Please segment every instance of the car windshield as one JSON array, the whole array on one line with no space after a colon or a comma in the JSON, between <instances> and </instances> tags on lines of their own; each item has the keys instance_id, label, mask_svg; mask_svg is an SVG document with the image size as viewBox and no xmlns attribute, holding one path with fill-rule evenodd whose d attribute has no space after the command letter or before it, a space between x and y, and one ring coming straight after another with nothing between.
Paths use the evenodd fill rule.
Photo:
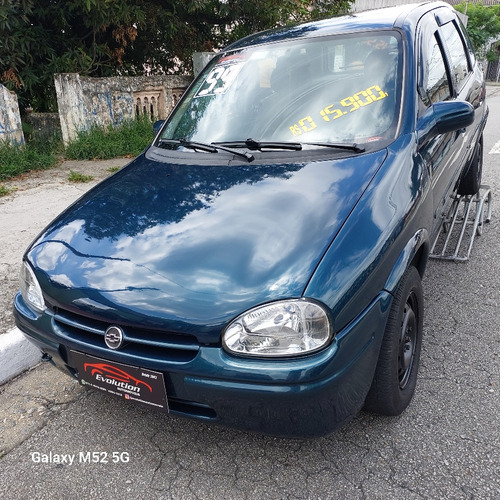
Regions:
<instances>
[{"instance_id":1,"label":"car windshield","mask_svg":"<svg viewBox=\"0 0 500 500\"><path fill-rule=\"evenodd\" d=\"M254 142L347 143L366 143L394 138L398 119L401 83L401 45L398 33L383 31L344 36L325 37L309 40L302 39L235 50L216 56L192 86L168 121L160 137L166 142L179 140L203 143L243 143L250 138Z\"/></svg>"}]
</instances>

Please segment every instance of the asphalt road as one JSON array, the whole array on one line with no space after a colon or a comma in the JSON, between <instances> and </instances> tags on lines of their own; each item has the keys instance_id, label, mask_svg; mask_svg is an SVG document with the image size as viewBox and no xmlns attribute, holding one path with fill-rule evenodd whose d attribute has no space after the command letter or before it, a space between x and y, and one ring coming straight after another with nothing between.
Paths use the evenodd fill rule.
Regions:
<instances>
[{"instance_id":1,"label":"asphalt road","mask_svg":"<svg viewBox=\"0 0 500 500\"><path fill-rule=\"evenodd\" d=\"M500 146L496 154L494 147L500 139L500 88L489 88L490 119L484 136L485 158L483 181L492 187L494 195L493 218L475 244L468 263L430 261L424 283L426 308L425 333L420 374L415 398L405 413L398 418L382 418L363 412L349 424L331 435L317 440L284 440L214 427L145 410L82 388L48 365L43 365L0 388L0 448L6 453L0 460L0 497L7 500L32 498L151 499L412 499L500 499L500 288L497 283L500 272L500 226L496 201L500 199Z\"/></svg>"}]
</instances>

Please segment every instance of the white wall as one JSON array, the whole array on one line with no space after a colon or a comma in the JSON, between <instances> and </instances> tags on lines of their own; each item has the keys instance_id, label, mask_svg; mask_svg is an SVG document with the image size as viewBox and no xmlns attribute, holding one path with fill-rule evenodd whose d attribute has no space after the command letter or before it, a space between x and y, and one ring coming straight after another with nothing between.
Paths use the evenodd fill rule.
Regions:
<instances>
[{"instance_id":1,"label":"white wall","mask_svg":"<svg viewBox=\"0 0 500 500\"><path fill-rule=\"evenodd\" d=\"M0 84L0 141L6 141L12 144L24 144L24 139L17 97L15 93L11 92L4 86Z\"/></svg>"}]
</instances>

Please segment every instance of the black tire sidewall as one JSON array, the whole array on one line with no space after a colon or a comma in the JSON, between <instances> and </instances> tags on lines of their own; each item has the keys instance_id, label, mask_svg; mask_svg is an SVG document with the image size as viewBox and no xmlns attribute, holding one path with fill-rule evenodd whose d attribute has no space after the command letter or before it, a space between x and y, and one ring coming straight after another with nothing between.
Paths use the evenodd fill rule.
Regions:
<instances>
[{"instance_id":1,"label":"black tire sidewall","mask_svg":"<svg viewBox=\"0 0 500 500\"><path fill-rule=\"evenodd\" d=\"M423 294L420 275L414 266L407 269L400 281L391 306L381 346L380 353L371 389L366 400L365 407L369 410L379 414L395 416L401 414L406 408L412 399L416 386L422 342L423 322ZM400 388L398 369L399 365L398 358L400 346L401 329L404 313L405 304L411 295L417 306L415 311L417 328L413 363L409 378L404 388Z\"/></svg>"}]
</instances>

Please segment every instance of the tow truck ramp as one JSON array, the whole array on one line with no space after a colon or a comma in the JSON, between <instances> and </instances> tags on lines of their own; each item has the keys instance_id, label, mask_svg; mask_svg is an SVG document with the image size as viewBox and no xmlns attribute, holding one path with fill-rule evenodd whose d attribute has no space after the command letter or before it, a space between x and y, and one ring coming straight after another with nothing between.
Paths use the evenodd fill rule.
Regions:
<instances>
[{"instance_id":1,"label":"tow truck ramp","mask_svg":"<svg viewBox=\"0 0 500 500\"><path fill-rule=\"evenodd\" d=\"M483 230L484 224L490 222L492 209L492 196L490 187L486 185L481 185L480 189L476 195L459 195L455 193L452 197L453 201L447 213L443 219L439 233L433 243L430 254L430 258L443 260L460 261L468 261L471 252L475 237L481 235Z\"/></svg>"}]
</instances>

